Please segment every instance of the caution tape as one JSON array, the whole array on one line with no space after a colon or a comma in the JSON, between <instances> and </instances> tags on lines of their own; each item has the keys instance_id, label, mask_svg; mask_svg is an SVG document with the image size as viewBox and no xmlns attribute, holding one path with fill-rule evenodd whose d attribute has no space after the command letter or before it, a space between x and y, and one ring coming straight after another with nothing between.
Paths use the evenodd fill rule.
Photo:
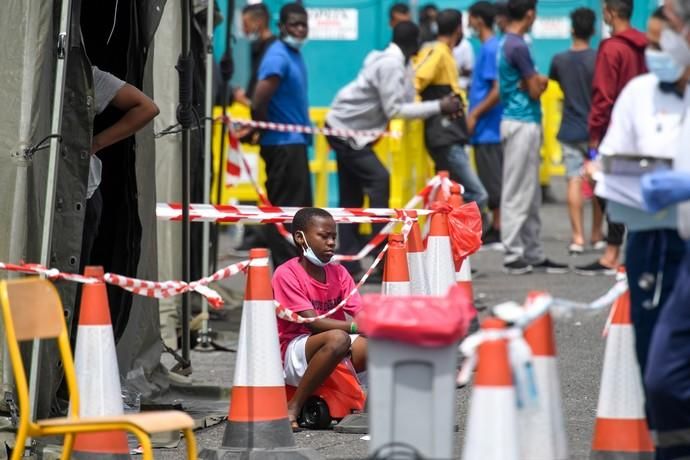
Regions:
<instances>
[{"instance_id":1,"label":"caution tape","mask_svg":"<svg viewBox=\"0 0 690 460\"><path fill-rule=\"evenodd\" d=\"M264 130L293 133L310 134L308 135L321 134L327 136L331 136L348 138L365 137L369 138L388 137L396 139L400 138L403 134L398 131L362 130L341 129L326 127L319 127L308 125L303 125L280 123L247 119L239 119L220 116L214 120L227 123Z\"/></svg>"},{"instance_id":2,"label":"caution tape","mask_svg":"<svg viewBox=\"0 0 690 460\"><path fill-rule=\"evenodd\" d=\"M189 292L195 292L205 297L214 308L220 308L224 303L222 297L214 290L208 287L210 283L231 277L245 270L249 263L249 259L222 268L211 275L189 283L182 281L154 281L142 280L121 275L107 273L101 278L62 272L56 269L47 268L41 265L28 263L16 264L0 263L0 270L32 274L43 276L51 280L63 280L76 282L84 284L90 284L102 281L112 285L118 286L134 294L142 296L163 299Z\"/></svg>"},{"instance_id":3,"label":"caution tape","mask_svg":"<svg viewBox=\"0 0 690 460\"><path fill-rule=\"evenodd\" d=\"M352 297L361 287L366 281L373 271L380 263L388 249L388 244L386 244L374 260L373 263L353 289L334 307L330 310L318 316L309 318L301 316L288 308L275 301L275 308L276 314L279 318L290 322L302 324L308 324L331 316L338 311L343 308ZM414 218L406 217L402 230L403 239L406 241L413 224Z\"/></svg>"}]
</instances>

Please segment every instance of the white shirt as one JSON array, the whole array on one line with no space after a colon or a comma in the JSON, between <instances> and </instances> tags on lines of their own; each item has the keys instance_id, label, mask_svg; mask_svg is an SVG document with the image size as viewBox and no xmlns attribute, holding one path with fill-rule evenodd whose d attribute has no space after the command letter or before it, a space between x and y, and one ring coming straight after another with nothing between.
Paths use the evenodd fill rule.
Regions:
<instances>
[{"instance_id":1,"label":"white shirt","mask_svg":"<svg viewBox=\"0 0 690 460\"><path fill-rule=\"evenodd\" d=\"M690 98L686 97L685 114L683 125L681 129L681 133L675 149L674 165L674 169L680 171L690 172ZM683 202L678 205L678 231L682 238L687 240L690 239L690 202ZM690 93L690 90L685 91Z\"/></svg>"},{"instance_id":2,"label":"white shirt","mask_svg":"<svg viewBox=\"0 0 690 460\"><path fill-rule=\"evenodd\" d=\"M471 82L471 77L461 75L463 72L472 71L474 67L475 59L474 52L470 42L464 37L461 42L453 49L453 56L455 59L460 77L459 78L459 85L461 89L466 90Z\"/></svg>"},{"instance_id":3,"label":"white shirt","mask_svg":"<svg viewBox=\"0 0 690 460\"><path fill-rule=\"evenodd\" d=\"M686 102L675 94L662 92L659 87L659 79L653 74L649 73L635 78L626 85L616 101L612 113L610 125L599 149L602 155L635 154L663 158L672 158L679 140ZM639 209L644 209L639 177L607 174L603 174L597 182L595 192L598 196Z\"/></svg>"}]
</instances>

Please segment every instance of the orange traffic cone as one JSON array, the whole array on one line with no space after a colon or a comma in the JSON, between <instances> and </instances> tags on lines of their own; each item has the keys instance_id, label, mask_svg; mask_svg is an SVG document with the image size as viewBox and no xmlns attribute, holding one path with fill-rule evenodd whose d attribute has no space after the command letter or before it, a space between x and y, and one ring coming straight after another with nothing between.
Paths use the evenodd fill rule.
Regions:
<instances>
[{"instance_id":1,"label":"orange traffic cone","mask_svg":"<svg viewBox=\"0 0 690 460\"><path fill-rule=\"evenodd\" d=\"M420 228L418 222L414 220L407 241L407 247L406 247L408 267L410 278L410 290L412 295L428 295L429 291L427 275L425 270L424 249ZM408 211L408 215L413 218L417 217L417 211Z\"/></svg>"},{"instance_id":2,"label":"orange traffic cone","mask_svg":"<svg viewBox=\"0 0 690 460\"><path fill-rule=\"evenodd\" d=\"M388 241L388 249L386 255L383 275L382 292L383 295L399 296L408 296L411 294L410 277L408 268L407 255L404 240L402 234L397 233L389 234Z\"/></svg>"},{"instance_id":3,"label":"orange traffic cone","mask_svg":"<svg viewBox=\"0 0 690 460\"><path fill-rule=\"evenodd\" d=\"M455 271L455 278L457 285L459 285L467 295L469 299L474 299L472 280L471 264L468 256L459 263L454 263ZM463 205L464 201L461 194L461 188L459 184L453 183L450 188L450 196L448 202L453 208L457 208Z\"/></svg>"},{"instance_id":4,"label":"orange traffic cone","mask_svg":"<svg viewBox=\"0 0 690 460\"><path fill-rule=\"evenodd\" d=\"M83 285L75 353L75 366L81 402L80 417L99 416L123 416L123 404L114 337L105 284L101 281ZM82 434L76 435L72 459L131 459L126 433L122 431L97 433ZM86 267L83 275L97 278L104 276L103 267Z\"/></svg>"},{"instance_id":5,"label":"orange traffic cone","mask_svg":"<svg viewBox=\"0 0 690 460\"><path fill-rule=\"evenodd\" d=\"M516 397L509 360L507 340L503 339L486 341L479 346L477 371L475 377L468 417L462 458L469 460L519 460L519 454ZM496 318L487 318L482 325L482 330L505 330L506 323Z\"/></svg>"},{"instance_id":6,"label":"orange traffic cone","mask_svg":"<svg viewBox=\"0 0 690 460\"><path fill-rule=\"evenodd\" d=\"M592 447L592 458L601 459L652 459L654 455L654 448L649 432L644 409L644 396L639 366L635 355L634 336L630 315L630 293L626 291L613 305L612 323L607 336L598 405Z\"/></svg>"},{"instance_id":7,"label":"orange traffic cone","mask_svg":"<svg viewBox=\"0 0 690 460\"><path fill-rule=\"evenodd\" d=\"M448 216L444 213L438 212L431 215L431 224L427 242L425 265L429 283L429 295L436 296L445 296L450 288L455 284L454 261L453 261L451 244L449 235Z\"/></svg>"},{"instance_id":8,"label":"orange traffic cone","mask_svg":"<svg viewBox=\"0 0 690 460\"><path fill-rule=\"evenodd\" d=\"M551 315L547 312L531 324L525 331L524 337L531 349L538 397L538 404L533 408L519 411L519 423L521 446L521 459L526 460L568 460L567 442L562 407L562 402L556 358L556 348ZM527 305L542 293L535 292L528 294Z\"/></svg>"},{"instance_id":9,"label":"orange traffic cone","mask_svg":"<svg viewBox=\"0 0 690 460\"><path fill-rule=\"evenodd\" d=\"M248 269L235 369L229 412L221 447L217 449L204 449L198 456L203 459L238 458L265 458L302 459L319 458L313 450L296 448L292 431L288 417L287 404L277 329L277 324L270 281L268 249L251 249Z\"/></svg>"}]
</instances>

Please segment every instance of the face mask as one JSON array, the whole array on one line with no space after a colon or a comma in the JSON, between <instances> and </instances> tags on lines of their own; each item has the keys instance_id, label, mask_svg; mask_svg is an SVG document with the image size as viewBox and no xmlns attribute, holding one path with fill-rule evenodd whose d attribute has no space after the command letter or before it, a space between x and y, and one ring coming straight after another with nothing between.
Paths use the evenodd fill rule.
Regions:
<instances>
[{"instance_id":1,"label":"face mask","mask_svg":"<svg viewBox=\"0 0 690 460\"><path fill-rule=\"evenodd\" d=\"M690 47L684 37L671 29L665 28L662 32L660 42L661 48L673 58L679 66L684 67L690 66Z\"/></svg>"},{"instance_id":2,"label":"face mask","mask_svg":"<svg viewBox=\"0 0 690 460\"><path fill-rule=\"evenodd\" d=\"M683 73L683 69L673 58L668 52L648 49L645 52L645 57L647 66L650 72L657 76L660 82L665 83L674 83L679 80Z\"/></svg>"},{"instance_id":3,"label":"face mask","mask_svg":"<svg viewBox=\"0 0 690 460\"><path fill-rule=\"evenodd\" d=\"M259 38L259 33L255 31L248 34L247 34L246 38L251 42L257 41Z\"/></svg>"},{"instance_id":4,"label":"face mask","mask_svg":"<svg viewBox=\"0 0 690 460\"><path fill-rule=\"evenodd\" d=\"M289 46L296 50L300 50L302 46L306 43L307 39L300 39L287 34L282 40Z\"/></svg>"},{"instance_id":5,"label":"face mask","mask_svg":"<svg viewBox=\"0 0 690 460\"><path fill-rule=\"evenodd\" d=\"M313 264L320 267L324 267L329 264L333 261L333 257L326 262L323 261L317 257L308 243L304 232L300 232L303 236L306 247L307 248L303 248L303 254L306 259Z\"/></svg>"},{"instance_id":6,"label":"face mask","mask_svg":"<svg viewBox=\"0 0 690 460\"><path fill-rule=\"evenodd\" d=\"M430 31L433 35L437 35L438 33L438 25L436 21L434 21L429 24Z\"/></svg>"}]
</instances>

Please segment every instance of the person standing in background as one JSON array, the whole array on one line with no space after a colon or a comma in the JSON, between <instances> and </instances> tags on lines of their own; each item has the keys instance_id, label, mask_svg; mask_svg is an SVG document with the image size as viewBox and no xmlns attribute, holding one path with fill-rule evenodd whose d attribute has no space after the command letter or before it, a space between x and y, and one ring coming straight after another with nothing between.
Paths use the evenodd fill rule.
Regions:
<instances>
[{"instance_id":1,"label":"person standing in background","mask_svg":"<svg viewBox=\"0 0 690 460\"><path fill-rule=\"evenodd\" d=\"M536 0L509 0L507 8L510 19L500 45L498 56L499 94L504 107L501 131L504 153L503 184L501 200L501 238L506 250L503 269L507 274L522 275L536 270L548 273L566 273L569 267L554 262L546 258L540 238L541 226L540 214L541 190L539 179L540 151L542 140L542 116L540 98L548 85L548 78L537 72L524 36L530 29L536 18Z\"/></svg>"},{"instance_id":2,"label":"person standing in background","mask_svg":"<svg viewBox=\"0 0 690 460\"><path fill-rule=\"evenodd\" d=\"M583 222L583 170L584 162L587 157L589 136L587 126L587 120L591 105L592 83L597 52L590 47L590 40L594 33L596 17L594 11L588 8L578 8L571 13L572 37L573 41L570 49L553 57L549 74L551 79L559 83L564 95L562 120L557 138L560 142L566 171L567 185L567 201L571 227L571 239L568 250L571 255L583 254L585 245ZM603 239L602 234L603 215L596 199L592 201L593 218L592 222L591 241L594 247Z\"/></svg>"},{"instance_id":3,"label":"person standing in background","mask_svg":"<svg viewBox=\"0 0 690 460\"><path fill-rule=\"evenodd\" d=\"M438 33L438 26L437 21L438 9L436 5L431 3L425 5L420 8L419 13L420 41L422 44L436 40Z\"/></svg>"},{"instance_id":4,"label":"person standing in background","mask_svg":"<svg viewBox=\"0 0 690 460\"><path fill-rule=\"evenodd\" d=\"M625 86L632 78L647 72L644 55L647 42L645 34L633 28L630 22L633 10L633 0L604 0L603 11L604 22L612 28L612 37L601 42L597 55L592 91L591 109L588 120L589 142L589 159L596 158L599 145L608 128L614 103ZM614 275L618 266L625 230L623 225L613 222L607 216L608 228L606 240L607 245L603 255L592 263L576 267L575 272L582 275ZM605 211L605 200L600 200L601 207Z\"/></svg>"},{"instance_id":5,"label":"person standing in background","mask_svg":"<svg viewBox=\"0 0 690 460\"><path fill-rule=\"evenodd\" d=\"M306 67L300 51L308 36L308 16L304 7L297 3L288 3L280 9L280 39L270 45L261 62L258 73L258 81L252 103L252 115L255 120L310 126ZM266 165L266 187L269 200L274 205L308 207L312 205L311 179L306 147L311 143L311 136L299 133L270 131L264 131L260 133L260 154ZM298 254L295 247L283 237L274 225L265 225L266 238L275 268Z\"/></svg>"},{"instance_id":6,"label":"person standing in background","mask_svg":"<svg viewBox=\"0 0 690 460\"><path fill-rule=\"evenodd\" d=\"M395 3L390 7L389 12L389 26L392 30L398 23L404 22L411 21L411 14L409 6L405 3Z\"/></svg>"},{"instance_id":7,"label":"person standing in background","mask_svg":"<svg viewBox=\"0 0 690 460\"><path fill-rule=\"evenodd\" d=\"M485 227L483 242L486 245L500 244L500 207L503 167L503 149L501 144L500 127L503 109L500 103L498 80L497 57L499 46L499 38L494 35L495 6L487 1L480 1L469 7L469 24L482 43L479 53L469 92L469 112L467 118L468 130L474 150L474 156L478 175L488 194L488 207L491 212L491 223Z\"/></svg>"},{"instance_id":8,"label":"person standing in background","mask_svg":"<svg viewBox=\"0 0 690 460\"><path fill-rule=\"evenodd\" d=\"M475 58L473 49L471 44L467 37L463 33L463 37L458 45L453 48L453 56L457 65L459 77L459 86L462 91L467 91L470 85L472 74L475 64Z\"/></svg>"},{"instance_id":9,"label":"person standing in background","mask_svg":"<svg viewBox=\"0 0 690 460\"><path fill-rule=\"evenodd\" d=\"M235 89L234 100L250 107L251 102L257 82L257 77L262 58L268 48L276 39L269 27L269 11L265 4L261 3L245 5L242 11L242 27L243 33L250 43L250 65L251 69L250 78L245 92L240 88Z\"/></svg>"},{"instance_id":10,"label":"person standing in background","mask_svg":"<svg viewBox=\"0 0 690 460\"><path fill-rule=\"evenodd\" d=\"M426 45L417 55L416 64L415 88L423 101L439 100L449 95L455 95L459 101L463 95L458 85L458 77L457 66L451 51L463 37L462 18L460 11L447 9L440 12L437 17L438 29L437 41ZM480 209L484 209L488 198L486 190L472 169L468 154L465 148L469 141L465 116L462 114L454 119L445 115L438 115L426 118L424 128L424 138L426 147L435 164L436 171L445 170L450 172L450 178L464 186L463 198L466 202L475 201Z\"/></svg>"}]
</instances>

